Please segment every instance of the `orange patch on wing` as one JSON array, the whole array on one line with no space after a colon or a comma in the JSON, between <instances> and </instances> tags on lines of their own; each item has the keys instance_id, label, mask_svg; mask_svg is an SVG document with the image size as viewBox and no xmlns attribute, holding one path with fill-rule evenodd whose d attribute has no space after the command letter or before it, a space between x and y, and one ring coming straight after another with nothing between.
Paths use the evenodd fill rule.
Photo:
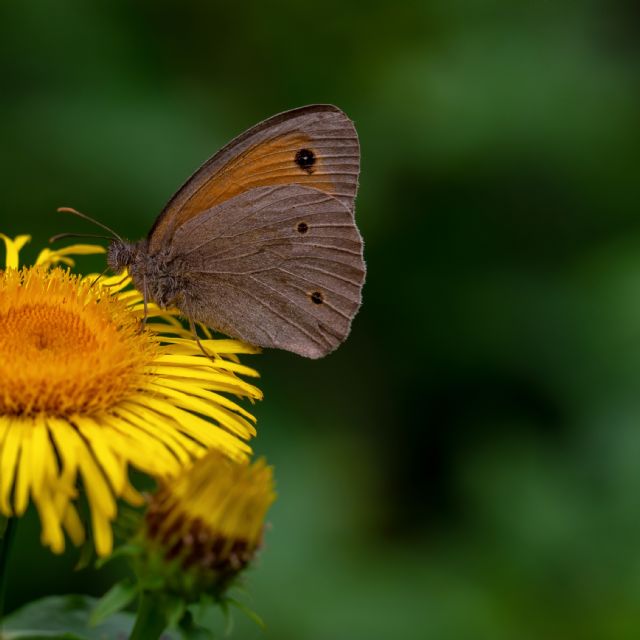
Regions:
<instances>
[{"instance_id":1,"label":"orange patch on wing","mask_svg":"<svg viewBox=\"0 0 640 640\"><path fill-rule=\"evenodd\" d=\"M263 186L291 184L298 184L315 188L330 193L336 190L329 173L323 170L323 162L310 137L297 133L291 133L264 142L250 148L233 159L211 176L209 180L196 191L183 206L177 215L176 228L201 212L250 189ZM301 149L311 149L316 157L312 173L309 173L295 163L296 153Z\"/></svg>"}]
</instances>

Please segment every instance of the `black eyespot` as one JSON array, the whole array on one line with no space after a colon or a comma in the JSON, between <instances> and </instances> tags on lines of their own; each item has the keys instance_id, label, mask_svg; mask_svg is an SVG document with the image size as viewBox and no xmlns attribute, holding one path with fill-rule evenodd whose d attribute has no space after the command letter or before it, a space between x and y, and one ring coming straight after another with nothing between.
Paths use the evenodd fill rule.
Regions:
<instances>
[{"instance_id":1,"label":"black eyespot","mask_svg":"<svg viewBox=\"0 0 640 640\"><path fill-rule=\"evenodd\" d=\"M306 234L309 228L306 222L300 222L297 226L297 231L301 234Z\"/></svg>"},{"instance_id":2,"label":"black eyespot","mask_svg":"<svg viewBox=\"0 0 640 640\"><path fill-rule=\"evenodd\" d=\"M324 297L322 293L318 291L313 291L310 296L311 300L314 304L322 304L324 301Z\"/></svg>"},{"instance_id":3,"label":"black eyespot","mask_svg":"<svg viewBox=\"0 0 640 640\"><path fill-rule=\"evenodd\" d=\"M312 168L316 161L316 157L313 151L305 148L298 150L295 156L295 162L298 166L309 174L313 172L313 168Z\"/></svg>"}]
</instances>

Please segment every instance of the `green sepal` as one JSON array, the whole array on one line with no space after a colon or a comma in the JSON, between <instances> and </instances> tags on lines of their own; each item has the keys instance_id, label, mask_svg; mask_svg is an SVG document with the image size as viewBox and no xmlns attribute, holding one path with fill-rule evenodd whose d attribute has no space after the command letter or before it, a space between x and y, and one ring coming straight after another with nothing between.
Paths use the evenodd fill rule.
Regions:
<instances>
[{"instance_id":1,"label":"green sepal","mask_svg":"<svg viewBox=\"0 0 640 640\"><path fill-rule=\"evenodd\" d=\"M215 640L215 634L208 628L197 623L196 620L197 615L194 613L194 609L199 605L190 605L186 610L179 623L179 627L183 640Z\"/></svg>"},{"instance_id":2,"label":"green sepal","mask_svg":"<svg viewBox=\"0 0 640 640\"><path fill-rule=\"evenodd\" d=\"M186 611L187 605L183 598L176 596L165 596L165 609L169 627L177 627Z\"/></svg>"},{"instance_id":3,"label":"green sepal","mask_svg":"<svg viewBox=\"0 0 640 640\"><path fill-rule=\"evenodd\" d=\"M121 611L134 601L138 594L140 589L137 583L129 579L126 579L117 583L100 599L90 615L89 622L90 626L95 626L101 623L113 614Z\"/></svg>"},{"instance_id":4,"label":"green sepal","mask_svg":"<svg viewBox=\"0 0 640 640\"><path fill-rule=\"evenodd\" d=\"M117 539L124 540L131 540L141 528L143 517L143 513L138 509L130 506L125 503L120 503L117 517L113 524L113 529Z\"/></svg>"},{"instance_id":5,"label":"green sepal","mask_svg":"<svg viewBox=\"0 0 640 640\"><path fill-rule=\"evenodd\" d=\"M80 571L85 569L90 566L92 561L95 556L94 549L94 544L92 540L85 540L80 549L78 560L74 567L74 571Z\"/></svg>"},{"instance_id":6,"label":"green sepal","mask_svg":"<svg viewBox=\"0 0 640 640\"><path fill-rule=\"evenodd\" d=\"M210 635L195 635L194 638L214 638L210 629L217 625L215 621L216 614L222 614L224 625L223 635L228 638L234 630L234 620L232 607L238 609L264 631L266 626L261 617L242 602L234 598L227 596L217 597L210 594L202 594L198 600L188 606L180 624L181 632L187 630L192 633L207 631ZM184 635L190 640L192 636Z\"/></svg>"},{"instance_id":7,"label":"green sepal","mask_svg":"<svg viewBox=\"0 0 640 640\"><path fill-rule=\"evenodd\" d=\"M233 631L234 625L234 619L230 609L228 601L226 600L221 600L219 604L222 612L225 624L223 633L225 637L230 637Z\"/></svg>"},{"instance_id":8,"label":"green sepal","mask_svg":"<svg viewBox=\"0 0 640 640\"><path fill-rule=\"evenodd\" d=\"M193 627L183 628L180 629L183 640L215 640L216 638L215 634L211 631L205 628L201 627L197 627Z\"/></svg>"},{"instance_id":9,"label":"green sepal","mask_svg":"<svg viewBox=\"0 0 640 640\"><path fill-rule=\"evenodd\" d=\"M102 568L113 559L121 557L136 557L142 553L142 549L141 545L133 543L129 543L118 546L109 556L97 559L95 565L96 569L100 569Z\"/></svg>"},{"instance_id":10,"label":"green sepal","mask_svg":"<svg viewBox=\"0 0 640 640\"><path fill-rule=\"evenodd\" d=\"M235 607L243 613L259 627L262 631L266 631L266 625L263 619L254 611L246 605L240 601L230 597L225 597L224 600L229 604Z\"/></svg>"}]
</instances>

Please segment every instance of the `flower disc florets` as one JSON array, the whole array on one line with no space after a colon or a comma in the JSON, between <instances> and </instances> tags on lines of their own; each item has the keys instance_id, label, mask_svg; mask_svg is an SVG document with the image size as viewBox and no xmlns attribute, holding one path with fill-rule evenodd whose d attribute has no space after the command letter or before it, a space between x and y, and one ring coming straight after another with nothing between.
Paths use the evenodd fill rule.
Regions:
<instances>
[{"instance_id":1,"label":"flower disc florets","mask_svg":"<svg viewBox=\"0 0 640 640\"><path fill-rule=\"evenodd\" d=\"M140 387L145 368L152 362L157 352L157 345L141 332L136 318L128 311L125 303L62 269L25 268L19 271L11 270L0 273L0 414L24 417L40 414L53 417L70 417L77 413L88 415L107 410Z\"/></svg>"}]
</instances>

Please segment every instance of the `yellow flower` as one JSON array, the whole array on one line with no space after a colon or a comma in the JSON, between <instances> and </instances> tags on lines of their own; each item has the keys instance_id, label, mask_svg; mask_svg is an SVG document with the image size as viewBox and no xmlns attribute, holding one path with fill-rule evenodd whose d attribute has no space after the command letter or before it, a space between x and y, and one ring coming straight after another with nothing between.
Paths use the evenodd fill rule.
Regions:
<instances>
[{"instance_id":1,"label":"yellow flower","mask_svg":"<svg viewBox=\"0 0 640 640\"><path fill-rule=\"evenodd\" d=\"M88 245L76 245L56 251L44 249L32 267L19 268L19 252L30 236L12 239L0 234L6 246L6 269L0 272L0 495L0 514L20 517L32 499L42 522L42 542L56 552L64 550L64 529L75 544L81 543L86 535L75 504L81 487L89 505L96 550L102 556L112 551L111 524L116 515L118 497L136 505L143 501L128 479L129 466L162 480L177 475L181 469L213 448L238 461L246 461L251 450L246 442L255 434L254 417L224 394L260 400L261 391L238 376L258 376L254 370L239 363L238 353L257 353L255 348L234 340L203 340L205 347L216 356L213 362L205 356L174 314L149 304L149 320L144 331L140 330L144 309L140 293L130 288L130 279L75 276L58 264L73 266L72 254L104 253L104 248Z\"/></svg>"},{"instance_id":2,"label":"yellow flower","mask_svg":"<svg viewBox=\"0 0 640 640\"><path fill-rule=\"evenodd\" d=\"M152 556L157 554L178 571L165 570L160 572L169 577L169 589L187 594L197 594L206 589L223 590L232 578L250 562L261 543L266 512L275 498L272 468L262 459L250 465L233 461L214 450L198 460L170 483L165 483L153 497L145 517L146 521L145 533Z\"/></svg>"}]
</instances>

